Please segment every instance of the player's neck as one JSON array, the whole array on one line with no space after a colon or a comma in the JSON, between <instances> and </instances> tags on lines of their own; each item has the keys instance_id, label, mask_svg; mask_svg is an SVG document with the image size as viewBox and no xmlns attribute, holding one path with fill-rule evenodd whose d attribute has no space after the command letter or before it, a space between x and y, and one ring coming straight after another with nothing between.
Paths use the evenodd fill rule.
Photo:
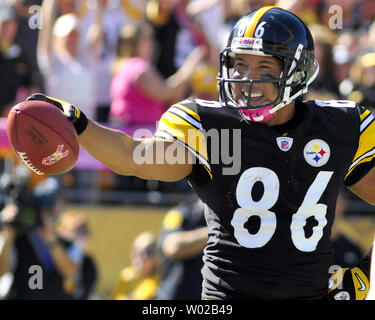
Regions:
<instances>
[{"instance_id":1,"label":"player's neck","mask_svg":"<svg viewBox=\"0 0 375 320\"><path fill-rule=\"evenodd\" d=\"M295 103L293 100L292 102L284 107L278 111L277 111L276 115L267 122L267 126L272 126L281 125L286 123L292 119L295 113Z\"/></svg>"}]
</instances>

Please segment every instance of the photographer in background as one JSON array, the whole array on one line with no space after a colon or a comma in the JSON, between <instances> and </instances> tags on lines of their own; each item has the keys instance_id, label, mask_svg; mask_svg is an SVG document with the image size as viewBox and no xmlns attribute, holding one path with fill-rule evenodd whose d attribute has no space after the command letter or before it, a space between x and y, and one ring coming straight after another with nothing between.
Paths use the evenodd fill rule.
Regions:
<instances>
[{"instance_id":1,"label":"photographer in background","mask_svg":"<svg viewBox=\"0 0 375 320\"><path fill-rule=\"evenodd\" d=\"M78 271L79 259L83 256L78 254L75 245L57 237L54 231L54 226L62 205L62 199L58 192L58 182L52 178L48 178L39 183L32 189L27 187L27 179L20 179L16 177L3 187L4 206L1 212L0 249L0 276L11 271L13 275L13 282L5 298L10 300L17 299L27 300L36 299L71 299L75 297L70 293L74 289L70 285L74 280ZM32 285L37 276L39 285L36 287ZM69 255L69 252L75 252L75 254ZM34 272L39 269L39 275Z\"/></svg>"}]
</instances>

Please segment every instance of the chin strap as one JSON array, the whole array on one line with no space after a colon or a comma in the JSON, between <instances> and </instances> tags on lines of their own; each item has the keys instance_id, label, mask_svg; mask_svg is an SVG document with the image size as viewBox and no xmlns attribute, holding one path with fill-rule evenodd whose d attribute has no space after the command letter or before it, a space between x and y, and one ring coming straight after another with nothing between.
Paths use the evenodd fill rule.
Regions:
<instances>
[{"instance_id":1,"label":"chin strap","mask_svg":"<svg viewBox=\"0 0 375 320\"><path fill-rule=\"evenodd\" d=\"M253 109L241 109L240 111L245 118L252 122L265 122L272 118L274 115L274 113L269 113L272 108L272 106L268 106L270 107L265 107L257 109L251 110Z\"/></svg>"}]
</instances>

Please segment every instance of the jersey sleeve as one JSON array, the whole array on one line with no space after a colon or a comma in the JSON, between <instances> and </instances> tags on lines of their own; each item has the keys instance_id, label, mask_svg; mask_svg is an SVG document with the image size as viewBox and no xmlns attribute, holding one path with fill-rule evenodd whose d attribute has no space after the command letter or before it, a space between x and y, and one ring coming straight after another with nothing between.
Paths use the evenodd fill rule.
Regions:
<instances>
[{"instance_id":1,"label":"jersey sleeve","mask_svg":"<svg viewBox=\"0 0 375 320\"><path fill-rule=\"evenodd\" d=\"M186 100L172 106L164 113L159 122L158 128L154 135L154 137L175 141L181 144L198 160L199 164L202 164L208 173L211 179L212 179L211 167L210 167L204 130L200 121L200 117L192 100Z\"/></svg>"},{"instance_id":2,"label":"jersey sleeve","mask_svg":"<svg viewBox=\"0 0 375 320\"><path fill-rule=\"evenodd\" d=\"M364 176L374 167L375 163L375 126L374 115L367 109L363 107L359 107L360 111L360 134L357 152L356 153L345 177L345 184L349 186L357 182Z\"/></svg>"}]
</instances>

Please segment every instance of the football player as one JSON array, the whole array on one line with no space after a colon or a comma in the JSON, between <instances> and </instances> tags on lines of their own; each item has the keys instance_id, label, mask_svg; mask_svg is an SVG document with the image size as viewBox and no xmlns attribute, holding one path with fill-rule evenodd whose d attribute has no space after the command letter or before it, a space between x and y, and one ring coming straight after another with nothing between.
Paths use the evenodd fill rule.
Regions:
<instances>
[{"instance_id":1,"label":"football player","mask_svg":"<svg viewBox=\"0 0 375 320\"><path fill-rule=\"evenodd\" d=\"M134 175L144 179L171 181L186 178L206 206L209 240L204 251L203 286L202 299L326 299L327 295L331 254L330 232L334 219L336 199L343 182L356 194L367 202L375 204L375 173L374 167L375 143L375 121L370 111L350 101L303 101L299 99L317 75L319 67L315 60L313 39L306 25L293 13L268 5L243 16L232 29L227 46L220 54L220 69L218 78L220 102L189 99L173 105L161 118L158 129L153 138L136 139L88 120L84 114L68 103L37 94L30 98L50 101L62 109L74 124L79 135L79 142L89 153L119 174ZM361 263L354 272L350 272L360 285L360 291L368 290L368 263ZM335 290L346 286L345 282L331 288L335 298L340 298ZM361 297L348 289L345 298L353 299ZM140 161L141 154L149 161Z\"/></svg>"},{"instance_id":2,"label":"football player","mask_svg":"<svg viewBox=\"0 0 375 320\"><path fill-rule=\"evenodd\" d=\"M375 257L373 254L371 257L371 261L370 278L370 288L366 297L366 300L375 300ZM374 237L372 249L372 252L374 249L375 241L375 237Z\"/></svg>"}]
</instances>

